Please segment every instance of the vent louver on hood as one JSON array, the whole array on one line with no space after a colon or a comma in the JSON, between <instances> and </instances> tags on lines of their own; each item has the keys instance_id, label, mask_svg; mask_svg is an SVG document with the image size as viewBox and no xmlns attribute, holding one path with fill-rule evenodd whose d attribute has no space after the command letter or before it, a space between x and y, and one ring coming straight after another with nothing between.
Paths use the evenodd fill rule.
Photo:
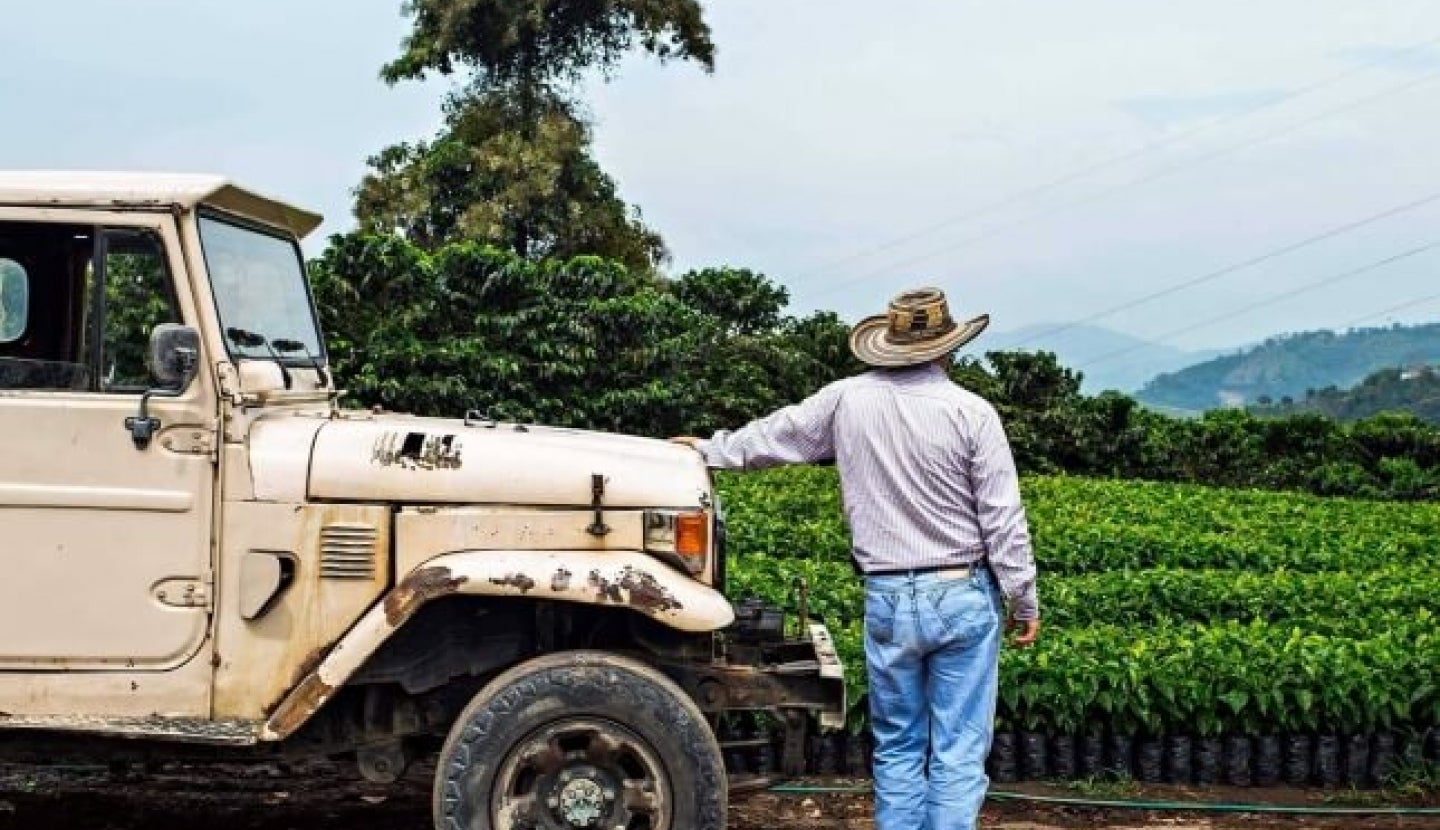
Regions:
<instances>
[{"instance_id":1,"label":"vent louver on hood","mask_svg":"<svg viewBox=\"0 0 1440 830\"><path fill-rule=\"evenodd\" d=\"M323 527L320 534L320 574L322 578L339 579L371 579L375 574L378 532L374 526L363 524L330 524Z\"/></svg>"}]
</instances>

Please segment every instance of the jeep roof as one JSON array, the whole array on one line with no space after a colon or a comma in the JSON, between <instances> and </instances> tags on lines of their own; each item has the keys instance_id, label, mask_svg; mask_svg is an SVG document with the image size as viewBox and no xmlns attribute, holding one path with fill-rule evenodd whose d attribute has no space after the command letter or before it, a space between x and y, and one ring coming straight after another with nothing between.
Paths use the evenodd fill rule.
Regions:
<instances>
[{"instance_id":1,"label":"jeep roof","mask_svg":"<svg viewBox=\"0 0 1440 830\"><path fill-rule=\"evenodd\" d=\"M323 222L319 215L239 186L223 176L199 174L73 171L0 171L0 205L40 205L45 206L154 209L175 206L187 209L205 205L286 229L298 237L305 237Z\"/></svg>"}]
</instances>

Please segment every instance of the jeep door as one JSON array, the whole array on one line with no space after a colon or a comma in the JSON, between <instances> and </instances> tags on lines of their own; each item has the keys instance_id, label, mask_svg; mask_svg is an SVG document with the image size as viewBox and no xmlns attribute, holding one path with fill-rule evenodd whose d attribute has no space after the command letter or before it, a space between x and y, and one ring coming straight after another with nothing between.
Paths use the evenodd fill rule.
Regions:
<instances>
[{"instance_id":1,"label":"jeep door","mask_svg":"<svg viewBox=\"0 0 1440 830\"><path fill-rule=\"evenodd\" d=\"M161 322L198 323L173 217L169 214L0 208L0 539L0 669L30 672L161 672L186 664L202 650L208 631L215 407L209 372L203 371L176 397L151 398L148 409L161 425L150 443L136 442L126 422L139 412L142 392L154 385L146 361L149 331ZM184 701L170 701L167 712L203 714L209 704L206 689L197 686Z\"/></svg>"}]
</instances>

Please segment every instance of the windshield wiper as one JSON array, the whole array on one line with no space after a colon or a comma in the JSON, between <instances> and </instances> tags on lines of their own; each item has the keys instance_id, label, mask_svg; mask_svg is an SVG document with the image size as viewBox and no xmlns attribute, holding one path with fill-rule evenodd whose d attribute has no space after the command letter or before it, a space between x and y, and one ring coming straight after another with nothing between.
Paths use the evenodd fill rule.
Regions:
<instances>
[{"instance_id":1,"label":"windshield wiper","mask_svg":"<svg viewBox=\"0 0 1440 830\"><path fill-rule=\"evenodd\" d=\"M228 327L225 331L228 338L238 347L245 349L250 349L262 347L266 348L274 359L281 373L284 388L289 391L294 383L282 356L264 335L236 327Z\"/></svg>"},{"instance_id":2,"label":"windshield wiper","mask_svg":"<svg viewBox=\"0 0 1440 830\"><path fill-rule=\"evenodd\" d=\"M278 338L273 341L274 348L286 353L295 352L302 352L317 374L320 386L327 386L330 382L329 375L321 363L318 355L311 354L305 344L297 340L284 338Z\"/></svg>"}]
</instances>

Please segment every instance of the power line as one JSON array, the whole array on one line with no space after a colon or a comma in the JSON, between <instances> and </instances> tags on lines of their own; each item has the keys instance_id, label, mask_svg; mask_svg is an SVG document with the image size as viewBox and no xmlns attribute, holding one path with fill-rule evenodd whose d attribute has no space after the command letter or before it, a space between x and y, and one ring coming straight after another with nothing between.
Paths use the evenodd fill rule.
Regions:
<instances>
[{"instance_id":1,"label":"power line","mask_svg":"<svg viewBox=\"0 0 1440 830\"><path fill-rule=\"evenodd\" d=\"M1296 289L1272 296L1262 301L1173 330L1147 342L1129 346L1103 354L1082 364L1076 368L1084 369L1145 348L1154 343L1163 343L1181 335L1267 307L1346 279L1365 274L1440 247L1440 238L1428 243L1304 285Z\"/></svg>"},{"instance_id":2,"label":"power line","mask_svg":"<svg viewBox=\"0 0 1440 830\"><path fill-rule=\"evenodd\" d=\"M1383 310L1360 317L1342 325L1341 328L1353 328L1361 323L1416 306L1440 300L1440 292L1410 300Z\"/></svg>"},{"instance_id":3,"label":"power line","mask_svg":"<svg viewBox=\"0 0 1440 830\"><path fill-rule=\"evenodd\" d=\"M802 281L833 268L889 250L940 230L1061 187L1065 185L1181 142L1191 137L1285 104L1385 64L1391 64L1407 55L1440 44L1440 38L1432 38L1359 65L1236 112L1210 120L1122 153L1110 156L1043 183L1019 190L966 212L827 262L798 276Z\"/></svg>"},{"instance_id":4,"label":"power line","mask_svg":"<svg viewBox=\"0 0 1440 830\"><path fill-rule=\"evenodd\" d=\"M1142 177L1051 208L1023 215L1015 220L992 228L940 248L895 262L848 279L839 280L811 293L812 297L823 296L858 282L959 249L1028 223L1102 200L1196 166L1284 136L1325 119L1366 106L1378 100L1402 93L1440 77L1440 69L1434 69L1403 84L1393 86L1292 123L1286 126L1152 172Z\"/></svg>"},{"instance_id":5,"label":"power line","mask_svg":"<svg viewBox=\"0 0 1440 830\"><path fill-rule=\"evenodd\" d=\"M1292 243L1202 274L1026 338L1012 345L1013 349L1065 332L1193 287L1263 263L1424 206L1440 200L1440 191L1435 191L1419 199L1329 229Z\"/></svg>"}]
</instances>

